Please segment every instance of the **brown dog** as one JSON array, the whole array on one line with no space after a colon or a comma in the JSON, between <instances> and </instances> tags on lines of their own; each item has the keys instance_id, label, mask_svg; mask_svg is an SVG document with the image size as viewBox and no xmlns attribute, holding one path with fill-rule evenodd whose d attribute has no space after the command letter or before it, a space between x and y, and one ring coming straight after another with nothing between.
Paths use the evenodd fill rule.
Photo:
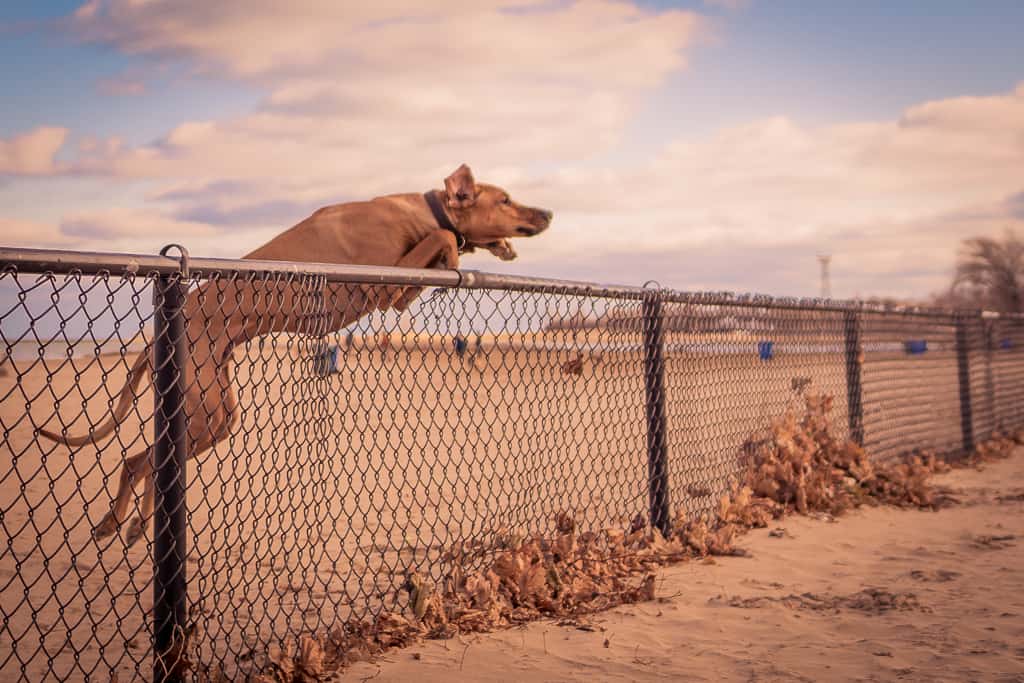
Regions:
<instances>
[{"instance_id":1,"label":"brown dog","mask_svg":"<svg viewBox=\"0 0 1024 683\"><path fill-rule=\"evenodd\" d=\"M428 268L435 267L458 268L460 254L481 247L506 260L516 257L507 238L539 234L550 225L551 211L518 205L499 187L476 183L469 168L464 164L445 180L445 190L422 194L401 194L323 208L243 258L252 259ZM185 370L189 457L194 457L226 438L239 419L239 410L231 379L232 348L263 334L282 332L322 336L349 325L375 309L405 309L423 288L342 285L326 286L320 279L299 277L286 281L231 279L210 280L189 295L186 304L187 333L191 351ZM92 532L96 538L111 536L125 522L137 482L146 481L141 515L133 519L124 538L129 546L139 539L152 512L154 491L151 448L129 457L121 468L118 491L110 510ZM136 359L110 418L86 435L74 437L40 429L40 435L72 447L94 443L113 432L130 410L142 380L151 370L151 348Z\"/></svg>"}]
</instances>

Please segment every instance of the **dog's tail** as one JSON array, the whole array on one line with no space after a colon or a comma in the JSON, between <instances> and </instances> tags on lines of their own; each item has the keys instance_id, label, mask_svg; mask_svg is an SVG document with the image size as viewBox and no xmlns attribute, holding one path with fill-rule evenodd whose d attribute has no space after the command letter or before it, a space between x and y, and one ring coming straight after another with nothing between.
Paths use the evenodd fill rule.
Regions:
<instances>
[{"instance_id":1,"label":"dog's tail","mask_svg":"<svg viewBox=\"0 0 1024 683\"><path fill-rule=\"evenodd\" d=\"M81 436L62 435L43 429L38 430L40 435L53 441L72 447L76 447L92 443L110 434L126 417L136 396L136 392L149 367L150 349L148 345L138 356L129 371L125 384L120 392L117 404L111 412L107 420L86 434Z\"/></svg>"}]
</instances>

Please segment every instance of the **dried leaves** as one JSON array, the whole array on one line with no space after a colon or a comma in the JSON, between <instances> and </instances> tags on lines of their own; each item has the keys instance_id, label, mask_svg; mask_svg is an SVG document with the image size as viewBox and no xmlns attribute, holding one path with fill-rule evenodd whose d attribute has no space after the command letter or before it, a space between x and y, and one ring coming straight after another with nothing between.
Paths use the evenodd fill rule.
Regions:
<instances>
[{"instance_id":1,"label":"dried leaves","mask_svg":"<svg viewBox=\"0 0 1024 683\"><path fill-rule=\"evenodd\" d=\"M257 679L257 683L314 683L319 680L324 672L324 653L322 645L319 640L308 636L300 636L297 650L292 642L285 643L279 650L271 652L269 659L269 670Z\"/></svg>"},{"instance_id":2,"label":"dried leaves","mask_svg":"<svg viewBox=\"0 0 1024 683\"><path fill-rule=\"evenodd\" d=\"M577 356L561 364L561 369L563 374L577 376L582 376L586 361L582 354L578 354Z\"/></svg>"},{"instance_id":3,"label":"dried leaves","mask_svg":"<svg viewBox=\"0 0 1024 683\"><path fill-rule=\"evenodd\" d=\"M830 433L828 417L832 407L832 397L810 395L805 398L805 409L801 415L791 410L774 422L767 436L747 443L743 450L748 462L745 483L755 495L754 506L760 497L762 509L751 521L762 521L758 516L775 504L774 516L793 510L803 514L822 512L837 515L866 503L928 508L935 507L944 501L928 484L928 477L934 473L947 470L948 465L931 454L917 454L898 464L876 464L859 445L851 441L840 441Z\"/></svg>"}]
</instances>

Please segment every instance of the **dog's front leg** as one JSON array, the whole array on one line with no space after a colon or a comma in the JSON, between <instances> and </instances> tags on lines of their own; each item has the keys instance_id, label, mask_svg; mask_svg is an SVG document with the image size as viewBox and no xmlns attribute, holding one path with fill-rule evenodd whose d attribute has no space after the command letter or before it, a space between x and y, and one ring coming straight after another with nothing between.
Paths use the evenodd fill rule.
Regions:
<instances>
[{"instance_id":1,"label":"dog's front leg","mask_svg":"<svg viewBox=\"0 0 1024 683\"><path fill-rule=\"evenodd\" d=\"M426 268L443 267L457 270L459 263L459 255L455 235L448 230L435 230L422 240L399 261L395 266L410 268ZM382 311L390 307L403 312L422 291L424 287L413 286L409 287L386 287L377 307Z\"/></svg>"}]
</instances>

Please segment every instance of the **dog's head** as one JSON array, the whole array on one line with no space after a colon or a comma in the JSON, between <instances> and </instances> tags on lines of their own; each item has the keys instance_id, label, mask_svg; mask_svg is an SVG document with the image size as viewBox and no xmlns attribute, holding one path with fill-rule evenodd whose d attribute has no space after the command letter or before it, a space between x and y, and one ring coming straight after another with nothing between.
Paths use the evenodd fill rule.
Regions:
<instances>
[{"instance_id":1,"label":"dog's head","mask_svg":"<svg viewBox=\"0 0 1024 683\"><path fill-rule=\"evenodd\" d=\"M469 167L464 164L445 179L445 200L459 231L465 236L468 252L474 247L486 248L505 260L515 258L515 253L505 240L514 237L533 236L549 228L553 213L549 210L525 206L513 201L504 189L491 185L476 183Z\"/></svg>"}]
</instances>

